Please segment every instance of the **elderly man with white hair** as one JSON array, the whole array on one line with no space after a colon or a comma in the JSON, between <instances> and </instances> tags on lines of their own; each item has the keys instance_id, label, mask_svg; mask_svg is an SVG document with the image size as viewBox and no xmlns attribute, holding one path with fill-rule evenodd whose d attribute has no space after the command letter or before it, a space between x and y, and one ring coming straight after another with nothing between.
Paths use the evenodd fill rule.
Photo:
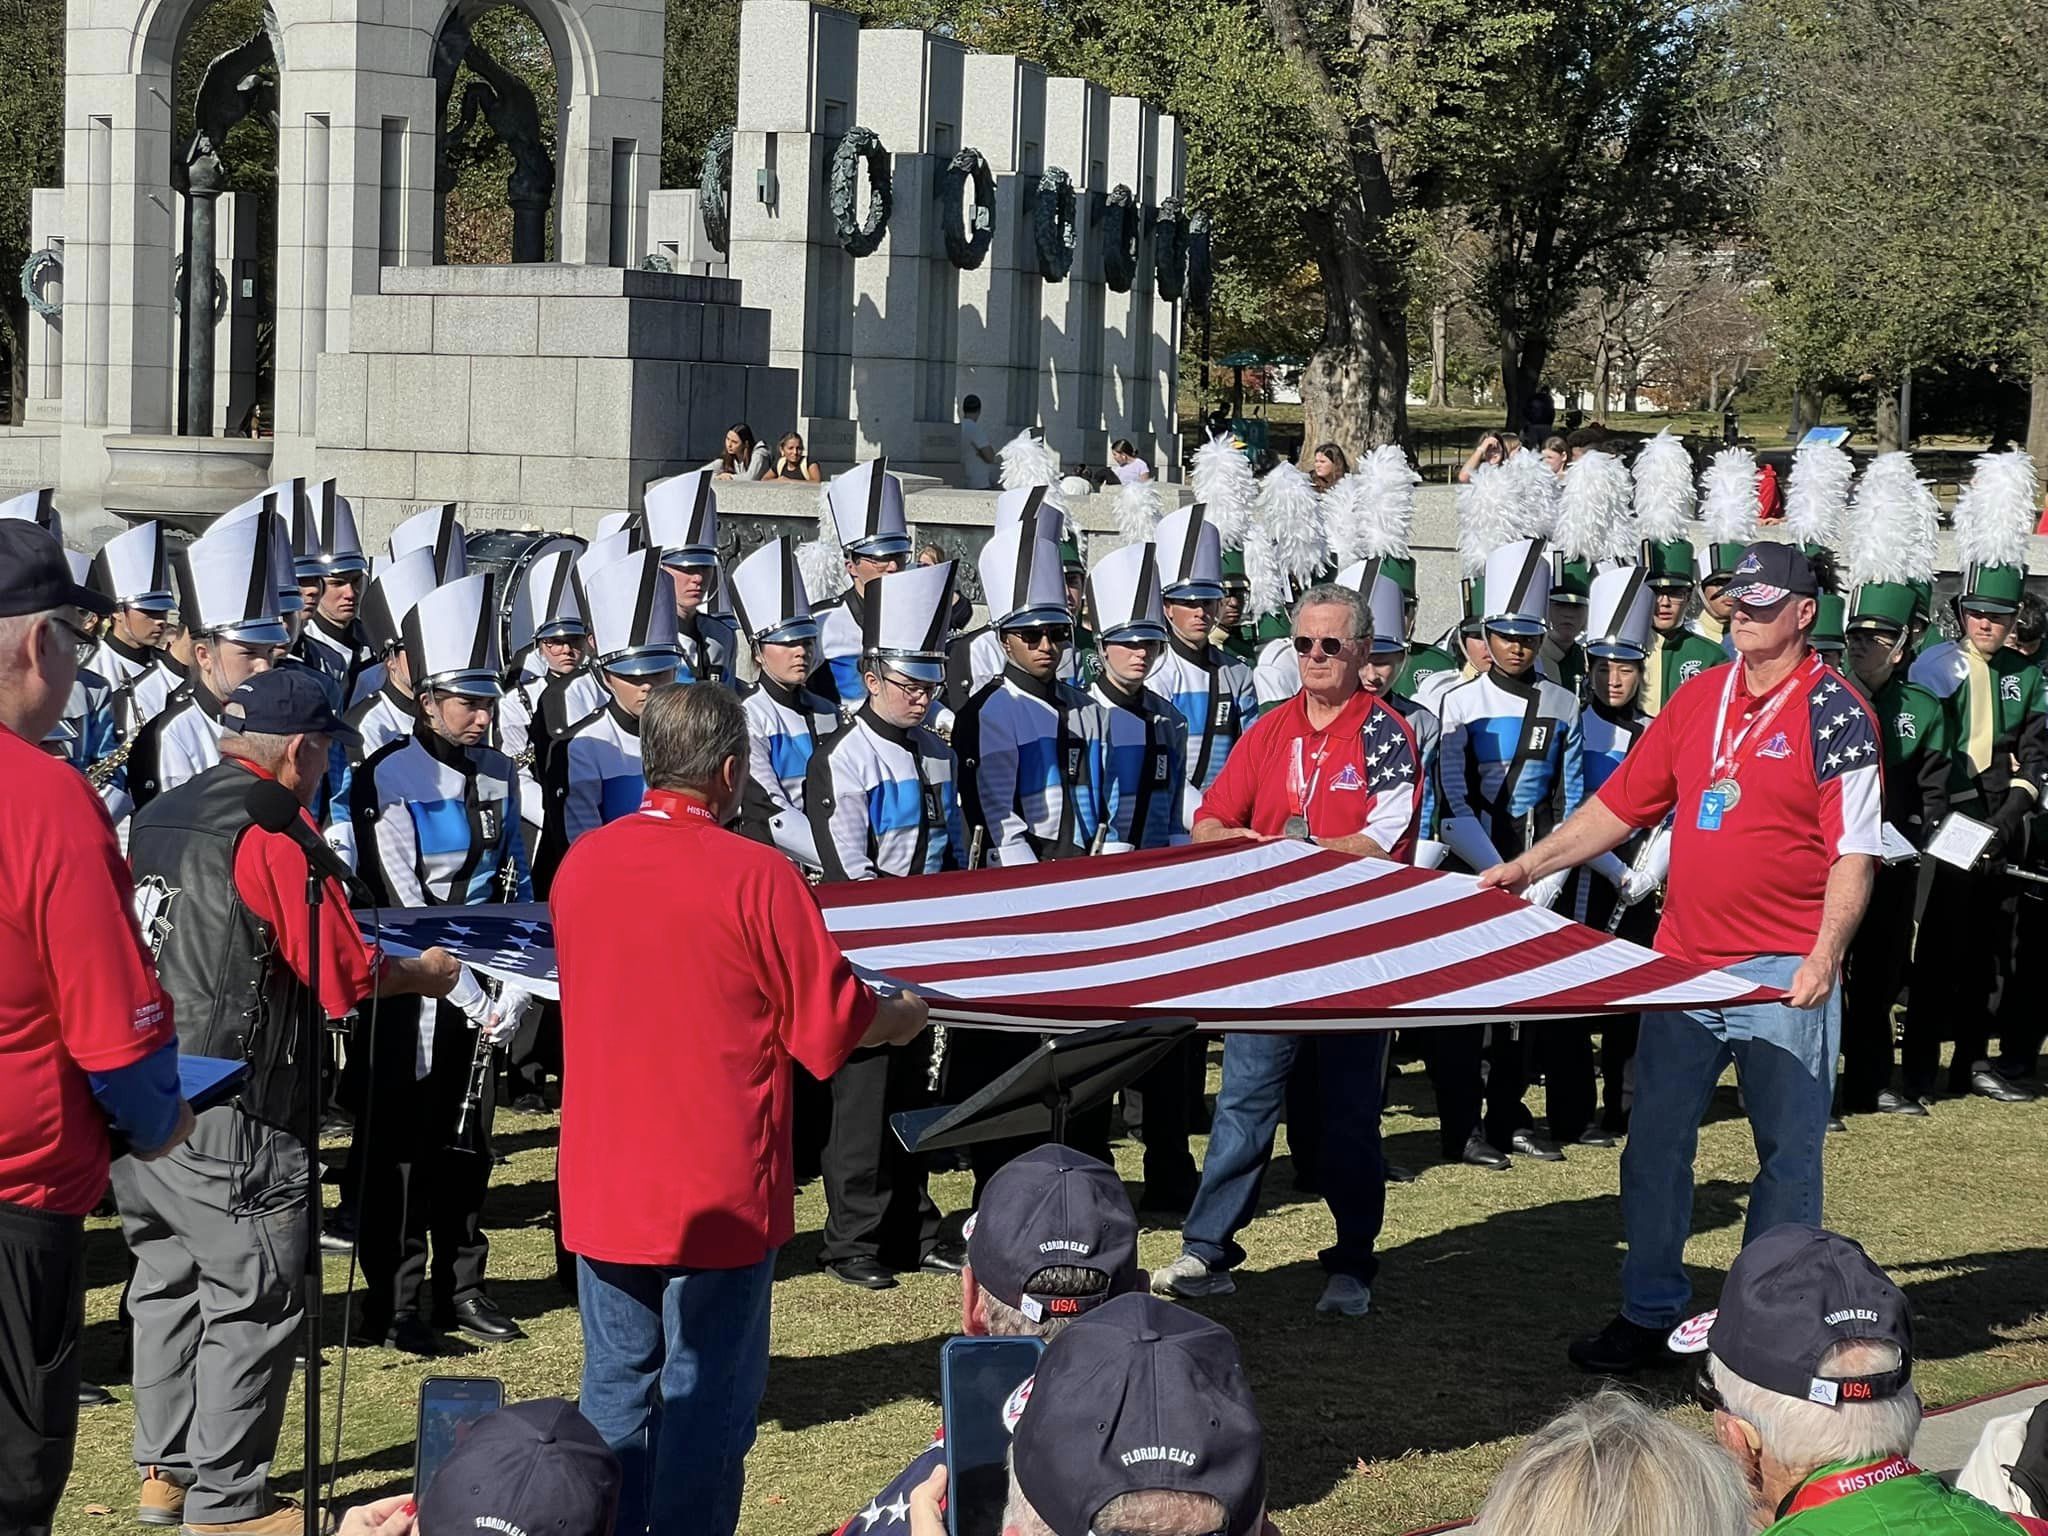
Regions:
<instances>
[{"instance_id":1,"label":"elderly man with white hair","mask_svg":"<svg viewBox=\"0 0 2048 1536\"><path fill-rule=\"evenodd\" d=\"M1912 1382L1912 1325L1905 1296L1854 1241L1816 1227L1786 1222L1749 1243L1729 1271L1718 1311L1694 1318L1674 1331L1670 1346L1679 1353L1707 1352L1695 1391L1714 1415L1715 1436L1750 1486L1758 1525L1792 1536L1856 1536L1868 1531L1890 1536L2016 1536L2017 1531L2048 1532L2048 1524L1999 1512L1915 1466L1908 1458L1923 1412Z\"/></svg>"}]
</instances>

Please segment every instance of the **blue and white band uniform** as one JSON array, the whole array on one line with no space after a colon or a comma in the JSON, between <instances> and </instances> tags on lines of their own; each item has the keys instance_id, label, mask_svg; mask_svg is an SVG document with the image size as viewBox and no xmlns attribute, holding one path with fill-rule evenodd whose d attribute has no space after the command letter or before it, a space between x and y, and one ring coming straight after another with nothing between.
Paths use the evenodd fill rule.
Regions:
<instances>
[{"instance_id":1,"label":"blue and white band uniform","mask_svg":"<svg viewBox=\"0 0 2048 1536\"><path fill-rule=\"evenodd\" d=\"M741 822L758 835L765 832L767 839L807 870L822 867L811 824L806 817L806 785L811 763L822 744L841 728L839 706L804 687L791 689L763 677L742 701L749 731L749 780L742 808Z\"/></svg>"},{"instance_id":2,"label":"blue and white band uniform","mask_svg":"<svg viewBox=\"0 0 2048 1536\"><path fill-rule=\"evenodd\" d=\"M838 598L815 606L811 613L818 625L817 656L810 682L812 689L855 709L866 695L860 673L864 611L860 595L850 588Z\"/></svg>"},{"instance_id":3,"label":"blue and white band uniform","mask_svg":"<svg viewBox=\"0 0 2048 1536\"><path fill-rule=\"evenodd\" d=\"M681 683L707 681L733 687L738 644L736 630L729 622L701 609L686 620L679 615L677 643L682 653L675 680Z\"/></svg>"},{"instance_id":4,"label":"blue and white band uniform","mask_svg":"<svg viewBox=\"0 0 2048 1536\"><path fill-rule=\"evenodd\" d=\"M422 721L411 736L387 743L359 767L354 811L360 850L358 869L383 904L403 907L482 904L532 900L532 886L520 832L519 789L509 756L490 746L464 748L445 741Z\"/></svg>"},{"instance_id":5,"label":"blue and white band uniform","mask_svg":"<svg viewBox=\"0 0 2048 1536\"><path fill-rule=\"evenodd\" d=\"M966 846L953 750L927 729L894 727L876 717L870 704L823 744L809 762L803 800L826 880L857 880L934 873L964 865Z\"/></svg>"},{"instance_id":6,"label":"blue and white band uniform","mask_svg":"<svg viewBox=\"0 0 2048 1536\"><path fill-rule=\"evenodd\" d=\"M1535 675L1504 681L1491 671L1441 693L1437 793L1442 839L1469 869L1479 870L1519 855L1577 809L1586 794L1583 743L1576 696Z\"/></svg>"},{"instance_id":7,"label":"blue and white band uniform","mask_svg":"<svg viewBox=\"0 0 2048 1536\"><path fill-rule=\"evenodd\" d=\"M1090 692L1098 707L1096 731L1102 816L1112 829L1109 841L1134 849L1152 849L1185 843L1184 798L1187 729L1178 711L1143 686L1127 694L1100 677Z\"/></svg>"},{"instance_id":8,"label":"blue and white band uniform","mask_svg":"<svg viewBox=\"0 0 2048 1536\"><path fill-rule=\"evenodd\" d=\"M1183 820L1191 825L1202 795L1220 774L1231 750L1257 717L1258 701L1253 672L1246 664L1204 641L1198 650L1174 636L1148 676L1146 687L1176 708L1187 728L1187 752Z\"/></svg>"},{"instance_id":9,"label":"blue and white band uniform","mask_svg":"<svg viewBox=\"0 0 2048 1536\"><path fill-rule=\"evenodd\" d=\"M551 745L576 725L604 708L611 696L589 665L583 665L568 673L526 678L505 694L500 703L498 725L500 746L516 765L521 787L519 800L521 815L527 826L538 833L544 822L544 798L537 773L543 753L535 733ZM529 748L535 749L528 761Z\"/></svg>"},{"instance_id":10,"label":"blue and white band uniform","mask_svg":"<svg viewBox=\"0 0 2048 1536\"><path fill-rule=\"evenodd\" d=\"M1097 834L1100 802L1095 781L1098 731L1093 703L1071 685L1056 680L1043 684L1013 667L977 692L955 718L951 740L960 765L962 814L968 829L985 828L985 856L990 863L1012 865L1086 853Z\"/></svg>"}]
</instances>

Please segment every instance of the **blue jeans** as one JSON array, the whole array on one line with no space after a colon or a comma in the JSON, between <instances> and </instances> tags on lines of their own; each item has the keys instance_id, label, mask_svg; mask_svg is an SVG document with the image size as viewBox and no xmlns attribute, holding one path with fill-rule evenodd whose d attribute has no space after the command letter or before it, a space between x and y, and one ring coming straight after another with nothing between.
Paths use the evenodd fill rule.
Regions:
<instances>
[{"instance_id":1,"label":"blue jeans","mask_svg":"<svg viewBox=\"0 0 2048 1536\"><path fill-rule=\"evenodd\" d=\"M738 1524L746 1455L755 1438L757 1409L766 1383L774 1252L752 1266L726 1271L615 1264L579 1257L578 1302L584 1342L580 1408L619 1457L623 1472L616 1532L621 1536L687 1531L712 1536L730 1536Z\"/></svg>"},{"instance_id":2,"label":"blue jeans","mask_svg":"<svg viewBox=\"0 0 2048 1536\"><path fill-rule=\"evenodd\" d=\"M1284 1104L1287 1080L1299 1046L1295 1036L1244 1032L1225 1034L1221 1084L1199 1189L1184 1228L1183 1248L1212 1268L1233 1268L1247 1256L1234 1237L1253 1217ZM1324 1269L1371 1283L1378 1265L1372 1249L1383 1222L1386 1186L1379 1125L1386 1035L1375 1033L1317 1035L1318 1083L1322 1108L1322 1184L1337 1229L1337 1242L1319 1255Z\"/></svg>"},{"instance_id":3,"label":"blue jeans","mask_svg":"<svg viewBox=\"0 0 2048 1536\"><path fill-rule=\"evenodd\" d=\"M1682 1252L1691 1229L1697 1132L1723 1069L1734 1061L1760 1165L1750 1191L1744 1243L1785 1222L1820 1224L1822 1212L1822 1154L1840 1036L1840 985L1818 1007L1803 1011L1780 1004L1643 1014L1635 1062L1635 1094L1621 1170L1621 1195L1627 1251L1622 1270L1623 1316L1641 1325L1663 1329L1683 1320L1691 1295ZM1722 969L1760 984L1787 987L1804 956L1767 955Z\"/></svg>"}]
</instances>

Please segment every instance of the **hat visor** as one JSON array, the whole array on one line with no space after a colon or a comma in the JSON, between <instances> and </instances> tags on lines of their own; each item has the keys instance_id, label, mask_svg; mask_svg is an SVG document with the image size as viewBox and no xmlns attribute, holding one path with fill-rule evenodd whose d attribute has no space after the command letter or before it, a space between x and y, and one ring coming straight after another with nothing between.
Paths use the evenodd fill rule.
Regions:
<instances>
[{"instance_id":1,"label":"hat visor","mask_svg":"<svg viewBox=\"0 0 2048 1536\"><path fill-rule=\"evenodd\" d=\"M116 605L113 600L89 587L74 584L69 588L63 602L103 617L113 614Z\"/></svg>"},{"instance_id":2,"label":"hat visor","mask_svg":"<svg viewBox=\"0 0 2048 1536\"><path fill-rule=\"evenodd\" d=\"M864 664L900 674L913 681L932 684L942 684L945 679L945 658L923 653L905 653L886 651L869 651L864 658Z\"/></svg>"},{"instance_id":3,"label":"hat visor","mask_svg":"<svg viewBox=\"0 0 2048 1536\"><path fill-rule=\"evenodd\" d=\"M1666 573L1648 575L1644 584L1654 591L1690 591L1695 583L1691 577L1683 575Z\"/></svg>"},{"instance_id":4,"label":"hat visor","mask_svg":"<svg viewBox=\"0 0 2048 1536\"><path fill-rule=\"evenodd\" d=\"M1100 639L1105 643L1132 644L1164 643L1169 636L1165 625L1143 622L1111 628L1101 634Z\"/></svg>"},{"instance_id":5,"label":"hat visor","mask_svg":"<svg viewBox=\"0 0 2048 1536\"><path fill-rule=\"evenodd\" d=\"M1484 618L1483 625L1487 632L1525 638L1540 636L1548 630L1547 621L1524 615L1491 615Z\"/></svg>"},{"instance_id":6,"label":"hat visor","mask_svg":"<svg viewBox=\"0 0 2048 1536\"><path fill-rule=\"evenodd\" d=\"M1844 627L1847 634L1872 633L1893 636L1903 635L1906 626L1894 619L1876 615L1861 615L1849 619Z\"/></svg>"},{"instance_id":7,"label":"hat visor","mask_svg":"<svg viewBox=\"0 0 2048 1536\"><path fill-rule=\"evenodd\" d=\"M687 569L714 568L717 564L716 550L698 546L686 546L668 549L663 552L660 563L666 567Z\"/></svg>"},{"instance_id":8,"label":"hat visor","mask_svg":"<svg viewBox=\"0 0 2048 1536\"><path fill-rule=\"evenodd\" d=\"M1376 635L1370 638L1368 653L1376 656L1406 653L1410 648L1407 640L1391 636L1380 636Z\"/></svg>"},{"instance_id":9,"label":"hat visor","mask_svg":"<svg viewBox=\"0 0 2048 1536\"><path fill-rule=\"evenodd\" d=\"M441 694L452 694L471 699L494 700L502 697L504 691L496 675L489 672L476 670L462 670L429 676L422 685L425 690Z\"/></svg>"},{"instance_id":10,"label":"hat visor","mask_svg":"<svg viewBox=\"0 0 2048 1536\"><path fill-rule=\"evenodd\" d=\"M755 637L755 644L792 644L816 640L818 633L818 626L815 620L807 618L792 621L763 632Z\"/></svg>"},{"instance_id":11,"label":"hat visor","mask_svg":"<svg viewBox=\"0 0 2048 1536\"><path fill-rule=\"evenodd\" d=\"M174 611L177 605L174 595L168 592L150 592L112 602L112 607L118 608L123 607L146 613L163 614Z\"/></svg>"},{"instance_id":12,"label":"hat visor","mask_svg":"<svg viewBox=\"0 0 2048 1536\"><path fill-rule=\"evenodd\" d=\"M601 670L627 677L641 677L678 669L682 662L681 650L670 648L626 652L598 659Z\"/></svg>"},{"instance_id":13,"label":"hat visor","mask_svg":"<svg viewBox=\"0 0 2048 1536\"><path fill-rule=\"evenodd\" d=\"M1063 607L1048 606L1032 607L1006 616L997 623L998 631L1018 628L1044 625L1073 627L1074 621L1070 612Z\"/></svg>"},{"instance_id":14,"label":"hat visor","mask_svg":"<svg viewBox=\"0 0 2048 1536\"><path fill-rule=\"evenodd\" d=\"M843 546L849 555L862 556L878 559L909 555L912 547L911 539L906 535L889 534L863 540Z\"/></svg>"},{"instance_id":15,"label":"hat visor","mask_svg":"<svg viewBox=\"0 0 2048 1536\"><path fill-rule=\"evenodd\" d=\"M1166 601L1187 602L1220 601L1226 593L1220 583L1196 581L1175 584L1164 589L1163 596ZM1248 583L1244 590L1249 591Z\"/></svg>"},{"instance_id":16,"label":"hat visor","mask_svg":"<svg viewBox=\"0 0 2048 1536\"><path fill-rule=\"evenodd\" d=\"M1647 649L1632 642L1600 640L1586 643L1585 649L1589 657L1596 659L1632 662L1640 664L1647 659Z\"/></svg>"},{"instance_id":17,"label":"hat visor","mask_svg":"<svg viewBox=\"0 0 2048 1536\"><path fill-rule=\"evenodd\" d=\"M2018 603L1975 595L1959 598L1957 605L1960 611L1966 613L1973 611L1996 617L2004 617L2017 613Z\"/></svg>"},{"instance_id":18,"label":"hat visor","mask_svg":"<svg viewBox=\"0 0 2048 1536\"><path fill-rule=\"evenodd\" d=\"M252 646L265 645L282 645L289 642L290 636L282 622L278 618L248 623L221 626L202 632L216 638Z\"/></svg>"},{"instance_id":19,"label":"hat visor","mask_svg":"<svg viewBox=\"0 0 2048 1536\"><path fill-rule=\"evenodd\" d=\"M361 734L341 717L328 711L325 723L312 727L306 734L319 734L327 736L331 743L345 748L357 745L361 742Z\"/></svg>"},{"instance_id":20,"label":"hat visor","mask_svg":"<svg viewBox=\"0 0 2048 1536\"><path fill-rule=\"evenodd\" d=\"M587 626L581 621L559 621L536 629L534 636L535 640L561 640L585 638L588 634Z\"/></svg>"},{"instance_id":21,"label":"hat visor","mask_svg":"<svg viewBox=\"0 0 2048 1536\"><path fill-rule=\"evenodd\" d=\"M1772 607L1795 595L1792 590L1764 583L1750 583L1740 587L1730 587L1723 595L1733 601L1747 607L1758 608Z\"/></svg>"}]
</instances>

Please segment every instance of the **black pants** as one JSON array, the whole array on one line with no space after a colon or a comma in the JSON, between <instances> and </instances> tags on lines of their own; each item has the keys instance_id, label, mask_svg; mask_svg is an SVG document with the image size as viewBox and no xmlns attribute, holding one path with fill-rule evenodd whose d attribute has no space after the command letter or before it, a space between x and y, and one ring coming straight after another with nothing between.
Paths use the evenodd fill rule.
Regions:
<instances>
[{"instance_id":1,"label":"black pants","mask_svg":"<svg viewBox=\"0 0 2048 1536\"><path fill-rule=\"evenodd\" d=\"M458 1146L456 1128L469 1077L475 1034L458 1008L428 1001L418 1004L436 1029L432 1065L427 1077L416 1080L411 1000L379 1004L371 1094L352 1155L360 1164L358 1248L365 1279L363 1314L367 1330L377 1332L397 1315L441 1313L482 1292L488 1248L480 1217L492 1167L488 1140L495 1099L494 1073L484 1074L481 1110L472 1113Z\"/></svg>"},{"instance_id":2,"label":"black pants","mask_svg":"<svg viewBox=\"0 0 2048 1536\"><path fill-rule=\"evenodd\" d=\"M1877 1095L1891 1087L1894 1064L1893 1012L1906 983L1913 943L1913 921L1920 873L1915 864L1880 866L1875 875L1870 901L1845 961L1842 1018L1843 1070L1840 1085L1840 1107L1847 1114L1875 1113Z\"/></svg>"},{"instance_id":3,"label":"black pants","mask_svg":"<svg viewBox=\"0 0 2048 1536\"><path fill-rule=\"evenodd\" d=\"M1942 1039L1955 1040L1948 1087L1951 1093L1967 1092L1973 1063L1987 1058L1993 1024L1992 1005L2011 969L2016 914L2014 882L1997 875L1965 872L1937 862L1931 879L1912 970L1912 995L1901 1050L1902 1076L1907 1093L1920 1097L1935 1092Z\"/></svg>"},{"instance_id":4,"label":"black pants","mask_svg":"<svg viewBox=\"0 0 2048 1536\"><path fill-rule=\"evenodd\" d=\"M1636 1051L1640 1028L1640 1016L1632 1014L1605 1018L1601 1026L1600 1067L1603 1091L1602 1129L1612 1134L1622 1134L1628 1130L1629 1112L1627 1108L1626 1070Z\"/></svg>"},{"instance_id":5,"label":"black pants","mask_svg":"<svg viewBox=\"0 0 2048 1536\"><path fill-rule=\"evenodd\" d=\"M562 1067L561 1011L558 1003L548 1002L533 1011L506 1050L506 1073L510 1093L515 1097L529 1095L544 1096L546 1083L550 1075L560 1078Z\"/></svg>"},{"instance_id":6,"label":"black pants","mask_svg":"<svg viewBox=\"0 0 2048 1536\"><path fill-rule=\"evenodd\" d=\"M1528 1081L1527 1040L1515 1026L1502 1024L1439 1027L1420 1032L1426 1066L1437 1095L1442 1150L1446 1160L1458 1160L1475 1129L1497 1150L1508 1151L1514 1133L1532 1128L1533 1118L1523 1102Z\"/></svg>"},{"instance_id":7,"label":"black pants","mask_svg":"<svg viewBox=\"0 0 2048 1536\"><path fill-rule=\"evenodd\" d=\"M827 1202L821 1262L834 1263L858 1256L873 1257L892 1268L913 1270L930 1250L938 1234L939 1212L927 1193L924 1159L905 1150L889 1125L888 1116L924 1104L930 1056L927 1038L899 1047L877 1047L855 1051L829 1081L831 1130L820 1157Z\"/></svg>"},{"instance_id":8,"label":"black pants","mask_svg":"<svg viewBox=\"0 0 2048 1536\"><path fill-rule=\"evenodd\" d=\"M1591 1035L1600 1021L1585 1018L1534 1020L1525 1027L1530 1053L1545 1082L1548 1130L1551 1140L1561 1144L1573 1142L1593 1125L1597 1111L1595 1058Z\"/></svg>"},{"instance_id":9,"label":"black pants","mask_svg":"<svg viewBox=\"0 0 2048 1536\"><path fill-rule=\"evenodd\" d=\"M2044 1038L2048 1038L2048 1018L2044 1018L2040 993L2017 979L2020 972L2048 952L2048 895L2039 887L2028 885L2017 891L2014 958L1996 1007L1996 1024L2000 1040L1999 1069L2010 1078L2031 1078L2037 1074Z\"/></svg>"},{"instance_id":10,"label":"black pants","mask_svg":"<svg viewBox=\"0 0 2048 1536\"><path fill-rule=\"evenodd\" d=\"M1040 1037L1031 1033L973 1028L950 1029L944 1067L943 1090L944 1101L958 1106L1029 1056L1040 1044ZM1018 1155L1053 1139L1049 1133L996 1139L977 1143L968 1148L974 1179L973 1203L978 1206L986 1179ZM1108 1102L1070 1117L1066 1132L1066 1145L1106 1162L1110 1160L1110 1107Z\"/></svg>"},{"instance_id":11,"label":"black pants","mask_svg":"<svg viewBox=\"0 0 2048 1536\"><path fill-rule=\"evenodd\" d=\"M72 1466L80 1379L79 1350L84 1308L83 1219L0 1202L0 1530L12 1536L47 1536Z\"/></svg>"},{"instance_id":12,"label":"black pants","mask_svg":"<svg viewBox=\"0 0 2048 1536\"><path fill-rule=\"evenodd\" d=\"M1142 1112L1143 1180L1147 1199L1183 1203L1192 1200L1200 1179L1189 1145L1195 1106L1200 1097L1206 1061L1206 1041L1197 1033L1173 1047L1132 1085L1140 1097Z\"/></svg>"}]
</instances>

